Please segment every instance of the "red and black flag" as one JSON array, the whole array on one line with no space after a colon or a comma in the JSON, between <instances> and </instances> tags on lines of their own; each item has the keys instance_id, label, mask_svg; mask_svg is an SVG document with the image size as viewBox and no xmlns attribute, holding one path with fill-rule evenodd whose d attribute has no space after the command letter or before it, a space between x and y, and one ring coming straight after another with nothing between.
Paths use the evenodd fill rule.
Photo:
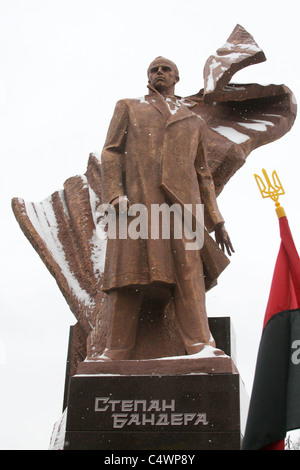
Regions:
<instances>
[{"instance_id":1,"label":"red and black flag","mask_svg":"<svg viewBox=\"0 0 300 470\"><path fill-rule=\"evenodd\" d=\"M300 428L300 259L295 246L286 215L279 218L281 242L273 276L269 298L265 315L261 340L259 348L254 380L242 450L283 450L286 433L291 430Z\"/></svg>"}]
</instances>

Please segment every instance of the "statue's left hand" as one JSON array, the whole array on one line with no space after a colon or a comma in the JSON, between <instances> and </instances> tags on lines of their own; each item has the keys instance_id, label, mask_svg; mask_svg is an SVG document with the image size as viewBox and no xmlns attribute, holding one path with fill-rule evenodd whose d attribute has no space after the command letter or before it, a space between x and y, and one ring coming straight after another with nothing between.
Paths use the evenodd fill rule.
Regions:
<instances>
[{"instance_id":1,"label":"statue's left hand","mask_svg":"<svg viewBox=\"0 0 300 470\"><path fill-rule=\"evenodd\" d=\"M227 253L230 257L234 251L230 238L223 222L220 224L216 225L215 230L215 238L217 243L221 248L224 253L226 248Z\"/></svg>"}]
</instances>

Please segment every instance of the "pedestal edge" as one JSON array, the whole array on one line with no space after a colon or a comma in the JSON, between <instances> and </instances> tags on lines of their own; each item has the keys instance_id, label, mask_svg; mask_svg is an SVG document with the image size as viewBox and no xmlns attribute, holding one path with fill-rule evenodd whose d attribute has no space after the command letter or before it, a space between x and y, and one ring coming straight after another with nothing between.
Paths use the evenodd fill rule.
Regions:
<instances>
[{"instance_id":1,"label":"pedestal edge","mask_svg":"<svg viewBox=\"0 0 300 470\"><path fill-rule=\"evenodd\" d=\"M222 356L199 358L195 358L192 356L180 356L180 357L143 360L97 361L86 360L78 364L76 375L91 375L95 374L106 375L112 374L128 376L133 375L176 375L180 374L184 375L197 373L200 374L237 374L239 373L231 357L224 355Z\"/></svg>"}]
</instances>

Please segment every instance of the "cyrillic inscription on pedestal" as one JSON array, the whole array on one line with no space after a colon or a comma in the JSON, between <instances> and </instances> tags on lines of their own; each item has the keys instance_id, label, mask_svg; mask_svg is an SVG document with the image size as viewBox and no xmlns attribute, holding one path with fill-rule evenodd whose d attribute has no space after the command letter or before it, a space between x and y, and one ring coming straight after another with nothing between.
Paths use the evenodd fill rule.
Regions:
<instances>
[{"instance_id":1,"label":"cyrillic inscription on pedestal","mask_svg":"<svg viewBox=\"0 0 300 470\"><path fill-rule=\"evenodd\" d=\"M239 449L241 437L240 420L240 385L239 374L219 374L211 375L193 374L195 375L153 376L76 376L71 378L65 444L65 449L106 450L127 450L174 449L178 450L201 449Z\"/></svg>"}]
</instances>

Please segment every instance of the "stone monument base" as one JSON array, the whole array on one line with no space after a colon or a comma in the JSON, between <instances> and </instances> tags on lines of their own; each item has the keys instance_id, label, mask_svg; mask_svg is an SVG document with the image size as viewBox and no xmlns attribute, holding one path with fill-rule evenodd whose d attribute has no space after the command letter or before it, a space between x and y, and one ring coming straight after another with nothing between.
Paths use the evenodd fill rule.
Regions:
<instances>
[{"instance_id":1,"label":"stone monument base","mask_svg":"<svg viewBox=\"0 0 300 470\"><path fill-rule=\"evenodd\" d=\"M137 375L133 376L109 375L79 375L71 377L64 449L69 450L228 450L239 450L241 445L240 406L241 383L238 373L212 374L193 373L185 375Z\"/></svg>"},{"instance_id":2,"label":"stone monument base","mask_svg":"<svg viewBox=\"0 0 300 470\"><path fill-rule=\"evenodd\" d=\"M247 412L247 399L245 389L233 360L228 354L234 355L232 344L234 339L229 317L211 318L210 323L218 347L227 353L216 357L211 348L209 356L206 349L197 355L135 361L84 361L78 364L77 373L68 379L68 389L64 423L60 425L63 444L59 447L68 450L142 451L153 450L178 451L201 450L240 450L243 428Z\"/></svg>"},{"instance_id":3,"label":"stone monument base","mask_svg":"<svg viewBox=\"0 0 300 470\"><path fill-rule=\"evenodd\" d=\"M196 355L134 361L84 361L78 364L77 373L69 380L66 419L66 427L64 431L64 450L146 451L152 450L186 451L191 450L239 450L241 446L243 427L247 412L246 393L233 359L228 354L234 355L232 344L234 339L229 317L221 317L210 320L218 348L224 350L226 354L215 356L216 351L212 348L205 349Z\"/></svg>"}]
</instances>

